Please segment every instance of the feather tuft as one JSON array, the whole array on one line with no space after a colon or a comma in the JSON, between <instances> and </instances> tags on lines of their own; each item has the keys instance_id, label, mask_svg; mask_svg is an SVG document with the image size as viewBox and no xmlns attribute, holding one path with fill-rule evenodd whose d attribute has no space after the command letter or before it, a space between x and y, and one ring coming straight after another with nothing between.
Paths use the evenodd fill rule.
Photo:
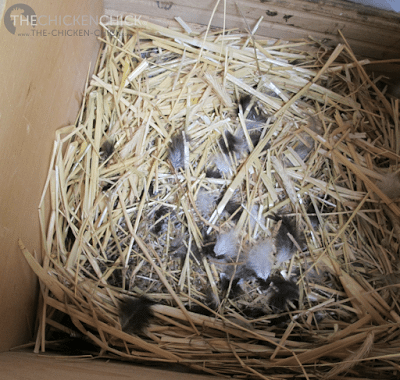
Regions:
<instances>
[{"instance_id":1,"label":"feather tuft","mask_svg":"<svg viewBox=\"0 0 400 380\"><path fill-rule=\"evenodd\" d=\"M172 137L169 149L169 158L173 167L178 171L180 169L184 170L185 168L185 141L183 135L184 134L178 134L173 137Z\"/></svg>"},{"instance_id":2,"label":"feather tuft","mask_svg":"<svg viewBox=\"0 0 400 380\"><path fill-rule=\"evenodd\" d=\"M228 131L225 131L225 138L222 136L220 137L219 142L220 146L222 150L225 155L229 155L229 153L239 153L240 151L239 147L241 143L240 139Z\"/></svg>"},{"instance_id":3,"label":"feather tuft","mask_svg":"<svg viewBox=\"0 0 400 380\"><path fill-rule=\"evenodd\" d=\"M293 255L297 252L297 247L292 240L289 235L295 240L298 245L302 248L305 246L305 241L304 237L296 223L295 217L280 216L282 217L275 216L274 220L281 221L279 229L275 237L275 241L276 253L277 264L280 264L291 259Z\"/></svg>"},{"instance_id":4,"label":"feather tuft","mask_svg":"<svg viewBox=\"0 0 400 380\"><path fill-rule=\"evenodd\" d=\"M252 101L252 95L246 95L240 98L240 102L242 109L244 115L246 119L247 128L250 129L256 128L267 121L268 115L264 113L259 105L258 101Z\"/></svg>"},{"instance_id":5,"label":"feather tuft","mask_svg":"<svg viewBox=\"0 0 400 380\"><path fill-rule=\"evenodd\" d=\"M210 215L213 211L215 207L217 198L217 194L214 193L203 188L201 188L197 195L196 203L196 207L203 217L209 217Z\"/></svg>"},{"instance_id":6,"label":"feather tuft","mask_svg":"<svg viewBox=\"0 0 400 380\"><path fill-rule=\"evenodd\" d=\"M206 172L206 177L209 178L222 178L221 173L220 175L219 171L211 169L208 169Z\"/></svg>"},{"instance_id":7,"label":"feather tuft","mask_svg":"<svg viewBox=\"0 0 400 380\"><path fill-rule=\"evenodd\" d=\"M119 315L121 323L122 330L127 333L132 334L137 334L143 332L145 328L149 326L150 322L154 315L152 307L155 303L154 301L145 296L138 297L140 298L125 297L120 301L119 306Z\"/></svg>"},{"instance_id":8,"label":"feather tuft","mask_svg":"<svg viewBox=\"0 0 400 380\"><path fill-rule=\"evenodd\" d=\"M237 202L231 200L229 201L228 201L224 209L224 211L225 211L231 215L233 215L232 220L236 222L240 219L241 216L243 211L241 208L241 204ZM221 197L219 200L220 200L223 198Z\"/></svg>"},{"instance_id":9,"label":"feather tuft","mask_svg":"<svg viewBox=\"0 0 400 380\"><path fill-rule=\"evenodd\" d=\"M271 238L267 238L260 241L255 244L251 249L249 253L246 265L249 268L254 271L257 277L263 279L261 280L266 280L269 276L271 272L274 262L274 251L275 251L273 242Z\"/></svg>"},{"instance_id":10,"label":"feather tuft","mask_svg":"<svg viewBox=\"0 0 400 380\"><path fill-rule=\"evenodd\" d=\"M271 281L270 286L272 293L269 299L269 304L274 310L279 311L285 311L288 301L293 301L298 300L299 296L299 291L298 287L294 282L286 280L283 277L275 275L270 278Z\"/></svg>"},{"instance_id":11,"label":"feather tuft","mask_svg":"<svg viewBox=\"0 0 400 380\"><path fill-rule=\"evenodd\" d=\"M214 315L213 311L217 311L219 305L217 297L216 297L210 289L209 288L206 292L206 299L204 303L204 306L197 304L192 304L190 308L189 309L190 311L195 313L200 314L207 316L214 316Z\"/></svg>"},{"instance_id":12,"label":"feather tuft","mask_svg":"<svg viewBox=\"0 0 400 380\"><path fill-rule=\"evenodd\" d=\"M256 147L260 141L261 139L262 134L260 131L256 130L251 133L250 134L250 138L254 147ZM264 152L270 149L271 145L268 141L262 149L261 152Z\"/></svg>"},{"instance_id":13,"label":"feather tuft","mask_svg":"<svg viewBox=\"0 0 400 380\"><path fill-rule=\"evenodd\" d=\"M222 257L222 256L227 258L232 257L236 257L237 252L238 248L238 237L236 232L233 228L232 230L226 233L220 234L217 239L214 249L215 255L218 257Z\"/></svg>"},{"instance_id":14,"label":"feather tuft","mask_svg":"<svg viewBox=\"0 0 400 380\"><path fill-rule=\"evenodd\" d=\"M214 250L215 246L215 242L214 238L209 235L206 235L203 239L202 247L202 251L201 251L204 256L207 256L215 258L216 256Z\"/></svg>"},{"instance_id":15,"label":"feather tuft","mask_svg":"<svg viewBox=\"0 0 400 380\"><path fill-rule=\"evenodd\" d=\"M103 161L105 161L109 159L113 154L115 149L114 143L110 140L108 139L101 145L100 150L100 155Z\"/></svg>"},{"instance_id":16,"label":"feather tuft","mask_svg":"<svg viewBox=\"0 0 400 380\"><path fill-rule=\"evenodd\" d=\"M152 229L152 232L159 234L161 231L163 226L167 219L168 218L164 216L166 215L170 212L169 208L165 206L162 206L154 213L155 223Z\"/></svg>"},{"instance_id":17,"label":"feather tuft","mask_svg":"<svg viewBox=\"0 0 400 380\"><path fill-rule=\"evenodd\" d=\"M223 273L221 273L221 288L223 293L227 295L225 296L230 299L234 299L240 296L243 292L239 284L240 278L238 277L233 278L233 279Z\"/></svg>"}]
</instances>

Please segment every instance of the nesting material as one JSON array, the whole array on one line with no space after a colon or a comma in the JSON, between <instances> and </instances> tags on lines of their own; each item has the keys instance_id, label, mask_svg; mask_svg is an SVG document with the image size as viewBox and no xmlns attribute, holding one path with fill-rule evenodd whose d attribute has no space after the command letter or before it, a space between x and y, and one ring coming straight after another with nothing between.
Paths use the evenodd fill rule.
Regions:
<instances>
[{"instance_id":1,"label":"nesting material","mask_svg":"<svg viewBox=\"0 0 400 380\"><path fill-rule=\"evenodd\" d=\"M76 123L57 131L51 164L43 196L50 195L51 211L45 209L46 201L39 204L43 239L43 254L39 264L21 243L22 251L42 283L35 352L44 351L55 331L58 339L69 339L77 332L92 344L92 356L141 362L176 363L215 375L268 379L307 378L393 379L399 377L400 318L398 301L400 240L398 194L382 185L382 179L399 168L399 102L378 89L380 78L367 75L363 67L369 60L357 61L345 40L333 50L315 40L277 41L231 30L193 29L187 34L180 23L169 29L129 17L124 26L106 25L102 48ZM72 325L64 325L59 315L68 315Z\"/></svg>"}]
</instances>

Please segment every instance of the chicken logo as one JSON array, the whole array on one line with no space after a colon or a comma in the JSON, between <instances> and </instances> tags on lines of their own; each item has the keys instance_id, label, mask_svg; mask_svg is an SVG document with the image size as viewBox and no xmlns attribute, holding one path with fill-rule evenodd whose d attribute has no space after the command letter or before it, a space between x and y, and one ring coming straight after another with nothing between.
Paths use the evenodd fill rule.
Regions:
<instances>
[{"instance_id":1,"label":"chicken logo","mask_svg":"<svg viewBox=\"0 0 400 380\"><path fill-rule=\"evenodd\" d=\"M36 20L36 14L34 10L29 6L23 3L19 3L12 6L7 9L4 16L4 24L7 29L10 33L18 35L17 30L22 29L26 30L27 26L31 27L35 27L36 23L31 20Z\"/></svg>"}]
</instances>

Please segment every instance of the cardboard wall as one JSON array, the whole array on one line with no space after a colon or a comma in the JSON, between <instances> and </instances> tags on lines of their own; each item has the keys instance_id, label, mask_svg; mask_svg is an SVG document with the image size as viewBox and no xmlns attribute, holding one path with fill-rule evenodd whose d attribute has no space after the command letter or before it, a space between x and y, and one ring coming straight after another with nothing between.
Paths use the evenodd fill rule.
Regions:
<instances>
[{"instance_id":1,"label":"cardboard wall","mask_svg":"<svg viewBox=\"0 0 400 380\"><path fill-rule=\"evenodd\" d=\"M48 169L56 129L74 123L79 109L90 62L95 62L99 47L95 31L98 25L85 25L84 19L71 18L83 15L101 16L103 9L102 1L77 0L65 1L60 0L48 1L33 0L26 3L33 9L37 16L42 16L40 25L33 27L27 23L18 26L14 34L7 29L7 10L19 1L6 1L1 19L0 37L0 208L0 352L24 343L33 336L37 296L37 280L25 261L17 245L18 238L22 239L26 246L40 254L41 247L38 217L38 206ZM13 9L11 15L20 15L27 10ZM59 15L68 15L73 17L65 19L68 25L60 21Z\"/></svg>"}]
</instances>

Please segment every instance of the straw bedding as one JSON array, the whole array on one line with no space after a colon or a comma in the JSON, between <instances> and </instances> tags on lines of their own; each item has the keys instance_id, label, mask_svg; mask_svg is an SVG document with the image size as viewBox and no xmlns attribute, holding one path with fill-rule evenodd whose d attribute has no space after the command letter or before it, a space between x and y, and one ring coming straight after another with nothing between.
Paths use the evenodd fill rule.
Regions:
<instances>
[{"instance_id":1,"label":"straw bedding","mask_svg":"<svg viewBox=\"0 0 400 380\"><path fill-rule=\"evenodd\" d=\"M302 378L392 379L399 375L399 307L398 303L400 214L396 199L400 196L397 169L399 154L399 101L385 96L380 79L368 76L364 70L367 60L358 61L345 41L332 50L315 40L275 41L232 30L170 30L138 19L127 19L124 26L105 25L103 44L95 70L86 87L83 105L76 123L57 132L49 174L40 208L44 247L43 259L36 261L20 242L25 256L40 279L42 293L35 350L72 344L66 337L72 337L92 355L141 362L176 363L215 375L269 379ZM50 221L46 224L45 197L51 195Z\"/></svg>"}]
</instances>

